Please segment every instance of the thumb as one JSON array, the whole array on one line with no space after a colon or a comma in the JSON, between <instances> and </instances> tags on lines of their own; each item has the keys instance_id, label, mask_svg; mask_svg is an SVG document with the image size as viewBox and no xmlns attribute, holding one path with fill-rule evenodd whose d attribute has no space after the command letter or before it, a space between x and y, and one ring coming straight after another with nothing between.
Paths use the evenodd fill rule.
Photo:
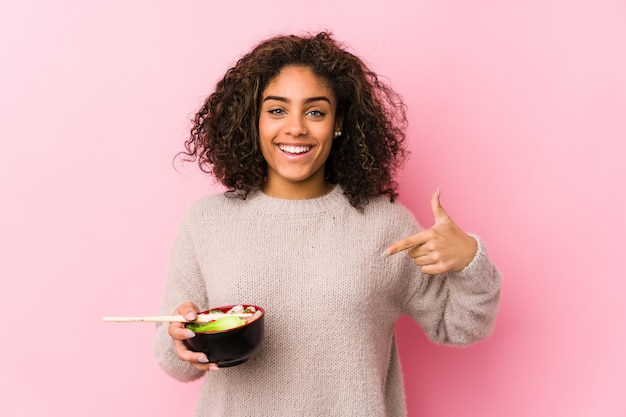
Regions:
<instances>
[{"instance_id":1,"label":"thumb","mask_svg":"<svg viewBox=\"0 0 626 417\"><path fill-rule=\"evenodd\" d=\"M435 224L439 224L449 219L449 217L446 212L442 206L440 202L440 190L438 187L437 190L432 194L431 199L431 209L434 216Z\"/></svg>"}]
</instances>

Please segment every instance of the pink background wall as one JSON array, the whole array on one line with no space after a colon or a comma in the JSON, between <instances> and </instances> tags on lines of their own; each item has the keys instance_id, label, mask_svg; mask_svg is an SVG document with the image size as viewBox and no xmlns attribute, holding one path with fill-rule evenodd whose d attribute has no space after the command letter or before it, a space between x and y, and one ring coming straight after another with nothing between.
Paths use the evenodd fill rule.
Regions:
<instances>
[{"instance_id":1,"label":"pink background wall","mask_svg":"<svg viewBox=\"0 0 626 417\"><path fill-rule=\"evenodd\" d=\"M427 198L440 185L444 207L463 229L481 234L505 277L501 310L494 337L471 348L457 349L432 345L413 322L402 319L397 330L406 377L410 417L626 416L625 276L624 271L626 128L626 3L616 0L468 1L385 1L374 6L362 1L271 2L157 1L4 1L0 3L0 246L1 308L5 316L0 347L0 416L190 416L200 384L182 384L168 378L154 363L151 352L152 324L103 324L102 315L153 314L159 305L170 245L185 205L216 188L191 169L177 172L169 165L186 135L191 115L225 69L258 40L276 32L331 29L392 83L409 105L412 156L402 177L402 199L426 227L433 221Z\"/></svg>"}]
</instances>

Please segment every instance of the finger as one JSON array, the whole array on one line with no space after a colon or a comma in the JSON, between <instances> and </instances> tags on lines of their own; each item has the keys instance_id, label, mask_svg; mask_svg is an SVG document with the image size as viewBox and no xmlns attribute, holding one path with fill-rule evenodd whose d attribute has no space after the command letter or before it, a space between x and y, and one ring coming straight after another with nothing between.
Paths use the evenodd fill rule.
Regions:
<instances>
[{"instance_id":1,"label":"finger","mask_svg":"<svg viewBox=\"0 0 626 417\"><path fill-rule=\"evenodd\" d=\"M426 244L422 244L422 245L412 247L407 250L407 255L411 258L417 261L418 258L422 260L424 259L424 257L429 255L430 251L429 251L424 247L428 246Z\"/></svg>"},{"instance_id":2,"label":"finger","mask_svg":"<svg viewBox=\"0 0 626 417\"><path fill-rule=\"evenodd\" d=\"M219 370L219 367L217 363L206 363L208 364L204 364L196 366L196 368L206 372L207 371L215 371Z\"/></svg>"},{"instance_id":3,"label":"finger","mask_svg":"<svg viewBox=\"0 0 626 417\"><path fill-rule=\"evenodd\" d=\"M208 357L203 353L199 352L191 351L183 341L174 339L173 341L177 356L182 360L190 363L194 367L203 371L214 370L218 370L218 365L215 363L210 363Z\"/></svg>"},{"instance_id":4,"label":"finger","mask_svg":"<svg viewBox=\"0 0 626 417\"><path fill-rule=\"evenodd\" d=\"M170 323L168 327L168 333L173 339L181 341L195 337L195 333L190 329L186 328L184 323Z\"/></svg>"},{"instance_id":5,"label":"finger","mask_svg":"<svg viewBox=\"0 0 626 417\"><path fill-rule=\"evenodd\" d=\"M435 225L439 224L444 221L448 219L449 217L441 204L440 199L440 188L436 188L438 189L431 195L430 205L431 203L431 209L434 215Z\"/></svg>"},{"instance_id":6,"label":"finger","mask_svg":"<svg viewBox=\"0 0 626 417\"><path fill-rule=\"evenodd\" d=\"M444 273L442 268L440 265L436 264L426 264L428 265L423 265L421 268L423 273L425 274L432 275L436 275Z\"/></svg>"},{"instance_id":7,"label":"finger","mask_svg":"<svg viewBox=\"0 0 626 417\"><path fill-rule=\"evenodd\" d=\"M426 242L426 240L422 232L398 241L385 249L380 255L381 257L385 257L393 255L397 253L420 245Z\"/></svg>"},{"instance_id":8,"label":"finger","mask_svg":"<svg viewBox=\"0 0 626 417\"><path fill-rule=\"evenodd\" d=\"M424 244L414 247L408 249L407 254L413 261L416 265L421 266L427 265L438 262L439 257L437 252L433 251L428 248L430 246L428 242L424 243Z\"/></svg>"},{"instance_id":9,"label":"finger","mask_svg":"<svg viewBox=\"0 0 626 417\"><path fill-rule=\"evenodd\" d=\"M186 340L196 336L194 331L185 327L185 323L170 323L168 327L168 334L172 337L173 343L177 356L182 360L190 363L195 368L201 371L205 372L219 369L217 363L210 363L208 357L203 353L191 351L184 342ZM174 314L188 314L193 311L194 320L198 312L198 308L194 303L188 302L180 305L174 312Z\"/></svg>"},{"instance_id":10,"label":"finger","mask_svg":"<svg viewBox=\"0 0 626 417\"><path fill-rule=\"evenodd\" d=\"M191 351L183 341L179 340L174 340L173 342L176 353L179 358L184 361L191 362L204 363L208 363L208 359L205 354Z\"/></svg>"},{"instance_id":11,"label":"finger","mask_svg":"<svg viewBox=\"0 0 626 417\"><path fill-rule=\"evenodd\" d=\"M220 369L217 363L193 363L192 361L191 365L196 369L203 372L216 371Z\"/></svg>"},{"instance_id":12,"label":"finger","mask_svg":"<svg viewBox=\"0 0 626 417\"><path fill-rule=\"evenodd\" d=\"M191 321L195 320L199 311L199 307L195 303L191 302L185 302L180 305L174 310L173 314L182 315L186 320Z\"/></svg>"}]
</instances>

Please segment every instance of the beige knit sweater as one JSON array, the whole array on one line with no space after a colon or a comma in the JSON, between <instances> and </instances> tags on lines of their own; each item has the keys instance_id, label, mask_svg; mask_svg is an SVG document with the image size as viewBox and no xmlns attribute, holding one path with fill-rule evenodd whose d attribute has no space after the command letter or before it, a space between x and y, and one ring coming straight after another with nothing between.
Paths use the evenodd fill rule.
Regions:
<instances>
[{"instance_id":1,"label":"beige knit sweater","mask_svg":"<svg viewBox=\"0 0 626 417\"><path fill-rule=\"evenodd\" d=\"M420 230L412 215L401 205L383 197L373 198L362 214L353 208L338 185L332 192L322 197L308 200L288 200L272 198L260 192L253 193L244 201L215 194L198 201L188 208L174 246L161 312L169 315L180 302L193 301L202 309L241 303L261 305L266 310L264 343L259 351L245 364L203 374L177 358L165 325L158 325L154 341L154 351L157 361L168 374L183 382L205 376L194 416L282 417L307 416L402 416L406 415L401 371L394 339L394 324L402 313L411 316L435 343L466 345L488 336L493 326L498 306L500 275L488 258L481 240L477 238L479 249L472 263L462 271L444 276L425 275L404 252L384 259L379 253L389 245Z\"/></svg>"}]
</instances>

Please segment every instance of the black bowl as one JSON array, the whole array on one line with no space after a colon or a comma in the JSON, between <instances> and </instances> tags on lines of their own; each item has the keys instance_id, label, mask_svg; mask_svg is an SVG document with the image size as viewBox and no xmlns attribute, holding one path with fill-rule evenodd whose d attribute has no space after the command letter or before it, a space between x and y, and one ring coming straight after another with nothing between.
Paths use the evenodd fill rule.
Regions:
<instances>
[{"instance_id":1,"label":"black bowl","mask_svg":"<svg viewBox=\"0 0 626 417\"><path fill-rule=\"evenodd\" d=\"M185 340L185 343L190 350L205 353L211 363L217 363L219 367L228 367L238 365L247 361L258 349L262 343L264 332L264 320L265 312L261 307L248 305L243 304L243 308L252 307L261 312L261 316L242 326L223 331L201 332L196 332L195 337ZM225 313L229 311L233 306L223 306L225 307L211 308L210 311L220 310ZM209 310L200 313L207 314Z\"/></svg>"}]
</instances>

